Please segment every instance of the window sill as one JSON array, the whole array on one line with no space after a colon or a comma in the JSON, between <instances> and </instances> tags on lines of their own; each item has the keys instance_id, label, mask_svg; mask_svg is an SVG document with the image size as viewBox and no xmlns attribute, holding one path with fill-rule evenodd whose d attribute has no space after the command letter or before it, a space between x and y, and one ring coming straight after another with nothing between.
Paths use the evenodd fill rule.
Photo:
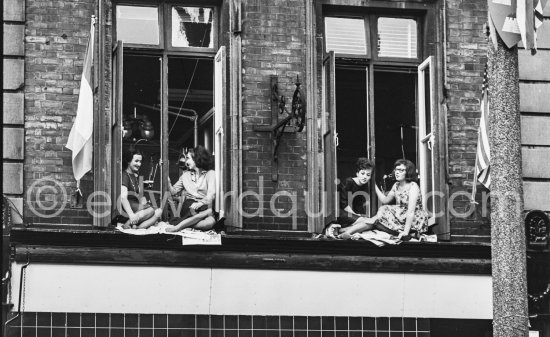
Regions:
<instances>
[{"instance_id":1,"label":"window sill","mask_svg":"<svg viewBox=\"0 0 550 337\"><path fill-rule=\"evenodd\" d=\"M31 262L148 265L219 268L281 269L380 272L442 273L447 274L475 274L490 275L491 271L490 244L405 242L396 246L377 247L366 241L325 240L312 238L310 233L268 232L249 231L231 233L222 235L222 246L182 246L180 237L168 235L157 235L139 236L129 235L109 229L104 230L60 227L54 228L50 226L46 228L35 227L23 228L11 228L11 242L15 249L16 262L25 262L28 258Z\"/></svg>"}]
</instances>

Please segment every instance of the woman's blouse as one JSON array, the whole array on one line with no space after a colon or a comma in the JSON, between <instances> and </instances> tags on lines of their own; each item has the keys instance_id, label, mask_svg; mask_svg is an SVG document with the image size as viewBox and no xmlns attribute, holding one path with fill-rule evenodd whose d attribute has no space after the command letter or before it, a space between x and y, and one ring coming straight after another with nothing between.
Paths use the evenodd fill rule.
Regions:
<instances>
[{"instance_id":1,"label":"woman's blouse","mask_svg":"<svg viewBox=\"0 0 550 337\"><path fill-rule=\"evenodd\" d=\"M127 198L129 202L131 207L134 212L138 210L140 202L138 197L140 192L139 187L139 179L133 174L128 173L127 171L122 171L122 186L126 187L128 191Z\"/></svg>"},{"instance_id":2,"label":"woman's blouse","mask_svg":"<svg viewBox=\"0 0 550 337\"><path fill-rule=\"evenodd\" d=\"M190 198L202 202L203 204L210 205L215 197L215 174L214 170L204 171L198 175L193 169L189 171L184 171L178 180L173 186L172 192L176 194L183 190L183 196L186 198Z\"/></svg>"},{"instance_id":3,"label":"woman's blouse","mask_svg":"<svg viewBox=\"0 0 550 337\"><path fill-rule=\"evenodd\" d=\"M352 177L348 177L338 188L339 195L339 199L340 217L349 217L355 221L360 217L356 214L364 215L367 214L367 198L369 194L369 184L358 185ZM349 205L355 214L349 213L344 210Z\"/></svg>"}]
</instances>

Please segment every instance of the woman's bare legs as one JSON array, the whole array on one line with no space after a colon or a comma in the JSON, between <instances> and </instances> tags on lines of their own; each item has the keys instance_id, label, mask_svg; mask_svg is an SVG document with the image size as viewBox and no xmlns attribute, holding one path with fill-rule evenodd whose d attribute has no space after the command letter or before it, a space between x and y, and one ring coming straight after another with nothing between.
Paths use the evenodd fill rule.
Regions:
<instances>
[{"instance_id":1,"label":"woman's bare legs","mask_svg":"<svg viewBox=\"0 0 550 337\"><path fill-rule=\"evenodd\" d=\"M378 218L376 215L375 217L369 218L363 218L358 219L355 223L348 227L344 229L343 230L338 237L338 238L343 239L350 239L353 234L362 232L373 229L375 223Z\"/></svg>"},{"instance_id":2,"label":"woman's bare legs","mask_svg":"<svg viewBox=\"0 0 550 337\"><path fill-rule=\"evenodd\" d=\"M212 213L212 209L208 209L206 210L198 213L188 218L181 221L181 222L174 226L168 227L166 228L166 232L177 232L185 228L191 227L191 226L199 224L203 220L208 220L207 217L211 217L213 219L215 224L215 222L214 218L210 216Z\"/></svg>"}]
</instances>

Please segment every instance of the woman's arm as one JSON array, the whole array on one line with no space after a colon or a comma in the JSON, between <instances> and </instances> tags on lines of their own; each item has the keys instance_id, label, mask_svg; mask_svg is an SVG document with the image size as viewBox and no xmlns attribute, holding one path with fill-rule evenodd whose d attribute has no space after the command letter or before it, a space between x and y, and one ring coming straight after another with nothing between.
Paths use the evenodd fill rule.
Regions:
<instances>
[{"instance_id":1,"label":"woman's arm","mask_svg":"<svg viewBox=\"0 0 550 337\"><path fill-rule=\"evenodd\" d=\"M407 208L406 216L406 220L403 232L399 233L398 238L400 239L404 236L409 234L415 215L415 211L418 198L420 194L418 185L412 182L409 191L409 200Z\"/></svg>"},{"instance_id":2,"label":"woman's arm","mask_svg":"<svg viewBox=\"0 0 550 337\"><path fill-rule=\"evenodd\" d=\"M135 225L139 220L139 218L133 211L128 200L128 189L125 185L121 185L121 195L120 197L121 201L121 205L123 209L127 214L130 221L130 224Z\"/></svg>"},{"instance_id":3,"label":"woman's arm","mask_svg":"<svg viewBox=\"0 0 550 337\"><path fill-rule=\"evenodd\" d=\"M397 185L394 185L388 194L389 195L384 195L384 193L379 189L378 185L375 184L375 189L377 196L381 203L386 204L387 204L394 200L395 196L395 186Z\"/></svg>"},{"instance_id":4,"label":"woman's arm","mask_svg":"<svg viewBox=\"0 0 550 337\"><path fill-rule=\"evenodd\" d=\"M215 171L211 170L206 173L205 181L206 179L207 189L206 196L203 198L197 203L195 204L199 204L201 205L196 205L196 207L191 206L191 208L196 209L202 206L203 205L208 205L210 209L212 206L213 200L215 199L216 189Z\"/></svg>"},{"instance_id":5,"label":"woman's arm","mask_svg":"<svg viewBox=\"0 0 550 337\"><path fill-rule=\"evenodd\" d=\"M174 195L180 192L184 187L182 177L183 177L183 173L178 180L173 186L171 183L171 181L169 177L168 178L168 184L171 195Z\"/></svg>"}]
</instances>

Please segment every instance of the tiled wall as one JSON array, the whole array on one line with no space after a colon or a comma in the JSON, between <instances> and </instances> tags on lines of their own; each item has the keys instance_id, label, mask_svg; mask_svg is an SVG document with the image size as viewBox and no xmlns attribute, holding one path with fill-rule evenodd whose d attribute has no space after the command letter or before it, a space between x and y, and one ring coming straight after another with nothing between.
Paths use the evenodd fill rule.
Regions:
<instances>
[{"instance_id":1,"label":"tiled wall","mask_svg":"<svg viewBox=\"0 0 550 337\"><path fill-rule=\"evenodd\" d=\"M430 337L430 318L346 317L264 316L194 315L151 314L57 313L30 312L22 314L22 319L17 319L10 323L5 337L164 337L323 337Z\"/></svg>"}]
</instances>

